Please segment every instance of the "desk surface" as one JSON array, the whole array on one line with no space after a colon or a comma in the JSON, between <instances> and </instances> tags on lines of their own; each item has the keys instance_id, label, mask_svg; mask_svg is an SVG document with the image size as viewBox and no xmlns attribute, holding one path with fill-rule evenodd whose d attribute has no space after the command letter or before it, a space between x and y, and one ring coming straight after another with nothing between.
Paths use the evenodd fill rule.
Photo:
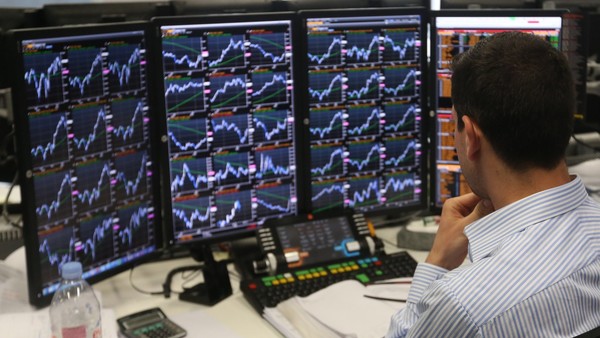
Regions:
<instances>
[{"instance_id":1,"label":"desk surface","mask_svg":"<svg viewBox=\"0 0 600 338\"><path fill-rule=\"evenodd\" d=\"M155 307L159 307L170 317L189 312L202 311L219 325L231 330L234 334L240 337L281 337L280 333L258 314L245 299L239 288L240 278L230 265L230 277L233 290L233 295L211 307L180 301L175 293L168 299L163 296L143 294L135 290L130 281L130 270L93 285L94 289L100 292L104 308L113 309L117 318L126 315L139 311ZM139 289L150 292L162 291L162 284L170 270L177 267L196 264L191 257L158 262L148 263L135 268L131 276L133 284ZM383 239L392 243L396 242L397 227L377 229L377 235ZM419 262L424 261L427 253L420 251L408 251ZM389 253L400 250L386 242L385 250ZM175 279L172 285L174 290L184 281L180 279ZM188 337L197 337L200 332L189 332ZM190 286L202 280L192 280L186 286ZM23 254L22 260L24 261L24 249Z\"/></svg>"}]
</instances>

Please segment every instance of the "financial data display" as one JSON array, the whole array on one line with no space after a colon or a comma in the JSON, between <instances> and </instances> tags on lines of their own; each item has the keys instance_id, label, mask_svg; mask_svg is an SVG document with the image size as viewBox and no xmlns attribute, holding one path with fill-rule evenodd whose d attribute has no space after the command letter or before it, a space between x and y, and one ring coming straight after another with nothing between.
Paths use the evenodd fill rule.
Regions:
<instances>
[{"instance_id":1,"label":"financial data display","mask_svg":"<svg viewBox=\"0 0 600 338\"><path fill-rule=\"evenodd\" d=\"M305 19L307 47L306 61L308 68L307 100L309 105L310 165L311 189L311 211L316 214L336 209L352 208L362 212L374 211L420 204L423 191L422 181L424 152L422 145L423 76L425 36L422 30L423 18L419 15L385 15L380 12L378 16L309 17Z\"/></svg>"},{"instance_id":2,"label":"financial data display","mask_svg":"<svg viewBox=\"0 0 600 338\"><path fill-rule=\"evenodd\" d=\"M454 56L466 51L480 40L499 32L516 30L541 36L554 46L560 48L562 19L560 15L552 16L548 14L544 16L522 15L508 15L501 12L494 14L489 11L487 15L477 16L479 14L444 16L443 11L435 20L432 48L434 48L433 59L435 74L435 80L433 105L436 115L435 123L436 137L436 144L434 156L434 206L440 208L445 200L472 191L461 172L457 154L454 145L454 123L452 119L451 80L451 63Z\"/></svg>"},{"instance_id":3,"label":"financial data display","mask_svg":"<svg viewBox=\"0 0 600 338\"><path fill-rule=\"evenodd\" d=\"M26 125L23 129L28 131L23 148L25 163L31 163L26 169L26 179L32 182L23 194L26 203L33 203L32 214L27 216L26 223L37 228L37 254L43 288L38 297L48 296L57 289L62 264L75 260L83 262L85 279L104 273L155 251L157 246L154 230L155 207L152 181L154 160L150 143L146 58L146 42L143 30L113 32L109 34L69 35L47 33L48 38L19 40L20 50L19 54L23 67L19 70L25 89L22 106L26 108Z\"/></svg>"},{"instance_id":4,"label":"financial data display","mask_svg":"<svg viewBox=\"0 0 600 338\"><path fill-rule=\"evenodd\" d=\"M297 200L293 89L291 20L273 20L232 23L214 23L187 25L161 25L166 131L172 224L174 242L182 242L233 235L253 229L266 219L297 214Z\"/></svg>"}]
</instances>

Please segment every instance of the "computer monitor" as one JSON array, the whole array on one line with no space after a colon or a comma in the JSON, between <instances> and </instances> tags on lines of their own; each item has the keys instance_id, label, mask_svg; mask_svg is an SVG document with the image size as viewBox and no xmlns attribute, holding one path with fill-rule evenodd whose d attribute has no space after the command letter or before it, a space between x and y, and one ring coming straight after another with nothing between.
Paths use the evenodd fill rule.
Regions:
<instances>
[{"instance_id":1,"label":"computer monitor","mask_svg":"<svg viewBox=\"0 0 600 338\"><path fill-rule=\"evenodd\" d=\"M165 232L170 245L181 245L203 252L205 267L211 264L211 252L205 249L209 243L221 242L254 235L255 229L269 219L297 215L299 209L297 163L296 153L298 145L295 97L294 20L293 13L271 13L267 14L227 14L223 15L156 18L152 21L160 35L160 112L162 148L161 152L165 206ZM221 290L208 290L206 296L210 298ZM230 283L227 279L214 285ZM217 296L214 301L201 302L211 304L219 300ZM204 280L219 277L206 275ZM225 270L221 277L228 278Z\"/></svg>"},{"instance_id":2,"label":"computer monitor","mask_svg":"<svg viewBox=\"0 0 600 338\"><path fill-rule=\"evenodd\" d=\"M73 28L50 28L12 31L10 35L12 41L13 99L19 163L19 170L30 302L38 306L47 305L58 286L61 268L64 263L75 260L81 261L84 269L83 277L90 282L99 281L154 256L162 246L160 228L161 220L158 173L153 136L153 123L149 95L148 71L153 68L148 59L147 23L80 26Z\"/></svg>"},{"instance_id":3,"label":"computer monitor","mask_svg":"<svg viewBox=\"0 0 600 338\"><path fill-rule=\"evenodd\" d=\"M451 119L452 102L451 97L451 76L450 65L454 56L465 51L482 39L495 33L512 30L526 32L545 37L555 48L560 48L561 38L562 17L563 11L539 10L523 10L519 11L503 10L447 10L432 12L431 41L431 68L432 82L431 100L434 113L434 121L431 126L433 143L430 162L431 166L431 207L432 211L439 212L446 199L469 192L470 188L461 171L453 140L454 125Z\"/></svg>"},{"instance_id":4,"label":"computer monitor","mask_svg":"<svg viewBox=\"0 0 600 338\"><path fill-rule=\"evenodd\" d=\"M296 150L298 144L295 128L296 108L294 98L293 22L291 14L244 14L189 17L157 18L154 22L161 34L161 85L162 101L160 109L161 136L165 142L161 158L164 166L166 194L165 212L170 244L215 241L250 235L267 219L296 214L298 209Z\"/></svg>"},{"instance_id":5,"label":"computer monitor","mask_svg":"<svg viewBox=\"0 0 600 338\"><path fill-rule=\"evenodd\" d=\"M422 8L380 8L375 9L299 11L303 28L302 70L301 103L305 118L304 129L309 147L305 178L310 184L308 211L314 214L342 212L349 209L369 215L384 214L400 216L407 211L426 209L427 188L426 171L427 150L425 117L427 113L425 68L426 64L426 11Z\"/></svg>"}]
</instances>

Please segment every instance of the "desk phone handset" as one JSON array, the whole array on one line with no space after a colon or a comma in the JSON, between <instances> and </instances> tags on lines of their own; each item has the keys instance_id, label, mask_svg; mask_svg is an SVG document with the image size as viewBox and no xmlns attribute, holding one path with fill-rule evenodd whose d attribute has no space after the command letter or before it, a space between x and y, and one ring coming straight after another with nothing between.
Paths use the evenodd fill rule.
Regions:
<instances>
[{"instance_id":1,"label":"desk phone handset","mask_svg":"<svg viewBox=\"0 0 600 338\"><path fill-rule=\"evenodd\" d=\"M134 313L120 318L117 321L122 335L128 338L181 338L186 336L187 332L182 328L167 318L165 314L158 307Z\"/></svg>"},{"instance_id":2,"label":"desk phone handset","mask_svg":"<svg viewBox=\"0 0 600 338\"><path fill-rule=\"evenodd\" d=\"M254 273L258 275L279 273L302 267L307 267L337 261L354 257L358 258L373 255L381 251L383 246L381 241L375 237L373 227L369 224L362 214L347 214L338 217L316 218L310 216L301 216L277 220L267 224L257 231L257 239L263 258L253 262Z\"/></svg>"}]
</instances>

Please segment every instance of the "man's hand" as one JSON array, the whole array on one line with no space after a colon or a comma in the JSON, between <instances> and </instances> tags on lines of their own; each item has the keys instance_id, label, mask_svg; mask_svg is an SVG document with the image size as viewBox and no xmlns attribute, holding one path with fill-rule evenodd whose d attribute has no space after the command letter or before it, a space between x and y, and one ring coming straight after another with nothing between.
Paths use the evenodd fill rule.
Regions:
<instances>
[{"instance_id":1,"label":"man's hand","mask_svg":"<svg viewBox=\"0 0 600 338\"><path fill-rule=\"evenodd\" d=\"M466 226L494 211L494 208L489 200L483 200L472 192L461 196L449 199L445 202L443 207L438 230L431 250L425 262L451 270L461 265L466 257L468 249L468 240L463 232Z\"/></svg>"}]
</instances>

